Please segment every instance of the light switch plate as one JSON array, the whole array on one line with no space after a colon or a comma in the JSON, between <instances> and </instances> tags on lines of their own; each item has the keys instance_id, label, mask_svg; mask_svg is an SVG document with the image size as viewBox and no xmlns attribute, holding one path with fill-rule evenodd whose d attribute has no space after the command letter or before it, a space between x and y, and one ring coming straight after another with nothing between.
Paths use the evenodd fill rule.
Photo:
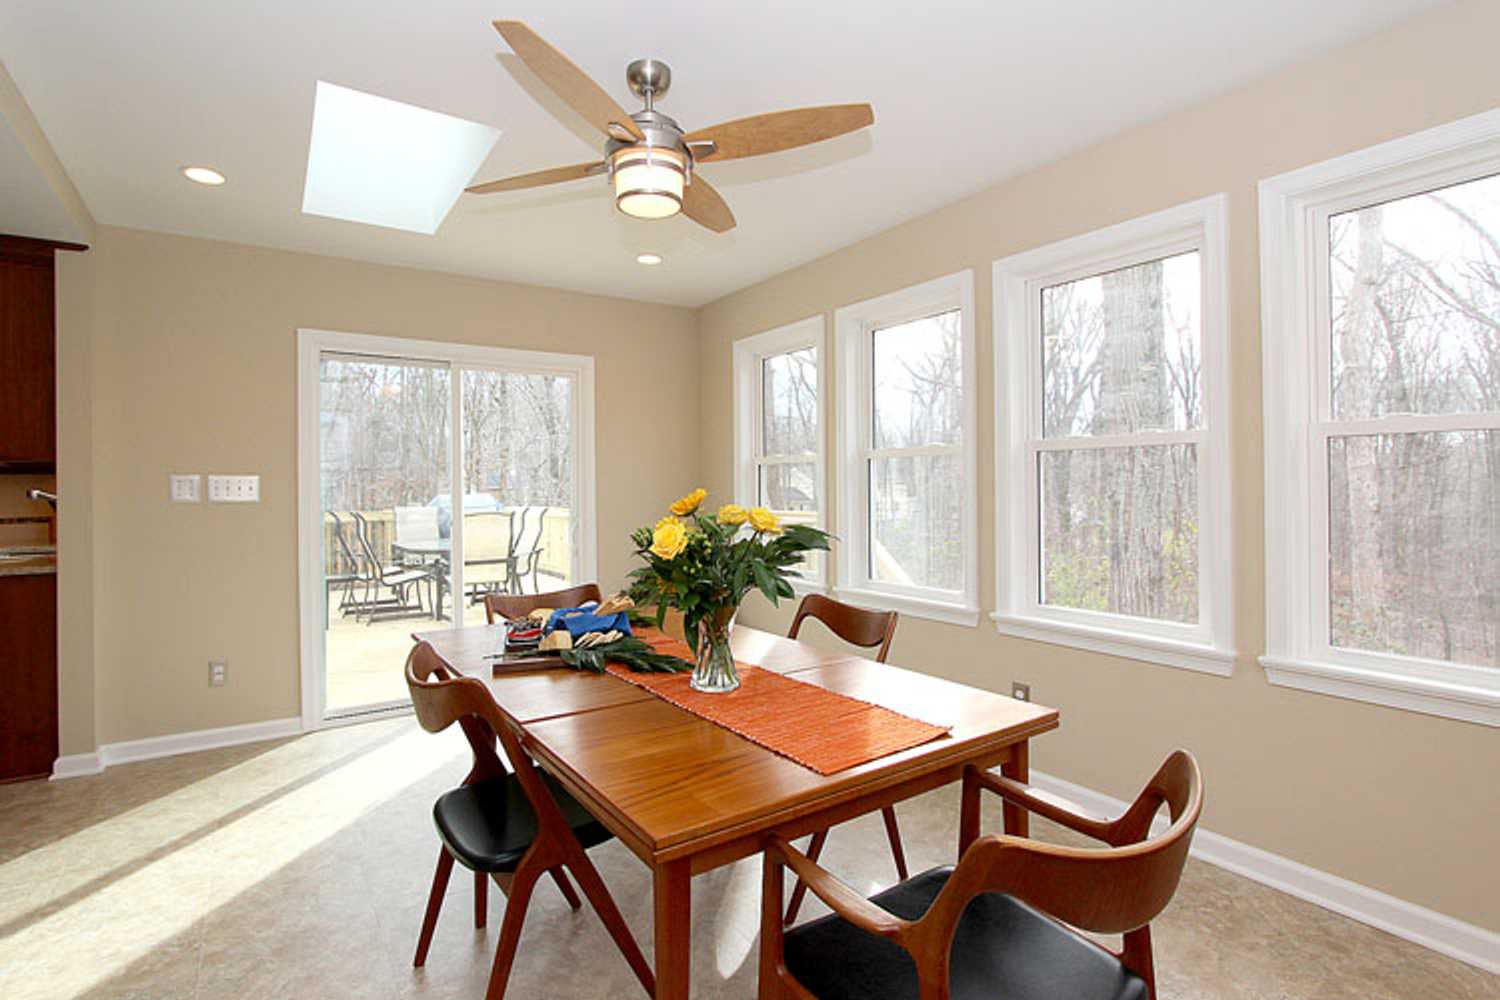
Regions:
<instances>
[{"instance_id":1,"label":"light switch plate","mask_svg":"<svg viewBox=\"0 0 1500 1000\"><path fill-rule=\"evenodd\" d=\"M254 503L259 501L259 475L209 475L208 480L208 498L211 502L234 503Z\"/></svg>"},{"instance_id":2,"label":"light switch plate","mask_svg":"<svg viewBox=\"0 0 1500 1000\"><path fill-rule=\"evenodd\" d=\"M196 503L201 500L201 478L198 474L186 475L173 474L169 476L170 482L170 498L173 502Z\"/></svg>"}]
</instances>

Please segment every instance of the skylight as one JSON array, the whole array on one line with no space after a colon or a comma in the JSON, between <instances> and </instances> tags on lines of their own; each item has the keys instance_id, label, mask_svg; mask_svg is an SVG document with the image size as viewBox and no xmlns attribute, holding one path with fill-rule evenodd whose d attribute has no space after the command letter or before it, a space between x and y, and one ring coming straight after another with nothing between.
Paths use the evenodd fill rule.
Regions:
<instances>
[{"instance_id":1,"label":"skylight","mask_svg":"<svg viewBox=\"0 0 1500 1000\"><path fill-rule=\"evenodd\" d=\"M318 80L302 209L303 213L433 235L501 134L498 129Z\"/></svg>"}]
</instances>

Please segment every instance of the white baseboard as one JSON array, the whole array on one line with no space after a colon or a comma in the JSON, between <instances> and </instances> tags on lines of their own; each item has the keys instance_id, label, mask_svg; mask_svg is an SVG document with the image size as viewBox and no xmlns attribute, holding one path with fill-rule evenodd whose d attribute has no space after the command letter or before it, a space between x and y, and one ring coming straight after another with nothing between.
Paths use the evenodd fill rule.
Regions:
<instances>
[{"instance_id":1,"label":"white baseboard","mask_svg":"<svg viewBox=\"0 0 1500 1000\"><path fill-rule=\"evenodd\" d=\"M1193 857L1484 970L1500 975L1500 934L1201 828L1195 832L1191 853ZM1069 799L1090 812L1111 816L1120 814L1129 803L1041 772L1031 771L1031 782L1037 787ZM1164 829L1167 821L1159 816L1158 827Z\"/></svg>"},{"instance_id":2,"label":"white baseboard","mask_svg":"<svg viewBox=\"0 0 1500 1000\"><path fill-rule=\"evenodd\" d=\"M59 758L54 765L52 779L57 780L95 774L110 766L298 735L303 731L301 718L287 718L100 745L96 753L71 755Z\"/></svg>"},{"instance_id":3,"label":"white baseboard","mask_svg":"<svg viewBox=\"0 0 1500 1000\"><path fill-rule=\"evenodd\" d=\"M50 780L60 780L99 774L104 770L104 765L97 751L88 753L67 755L58 758L55 762Z\"/></svg>"}]
</instances>

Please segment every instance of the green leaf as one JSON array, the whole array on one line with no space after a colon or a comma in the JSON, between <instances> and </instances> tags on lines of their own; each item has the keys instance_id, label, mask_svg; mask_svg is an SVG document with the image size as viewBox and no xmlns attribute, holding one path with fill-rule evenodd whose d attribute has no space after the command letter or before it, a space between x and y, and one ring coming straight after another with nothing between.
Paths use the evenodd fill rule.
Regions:
<instances>
[{"instance_id":1,"label":"green leaf","mask_svg":"<svg viewBox=\"0 0 1500 1000\"><path fill-rule=\"evenodd\" d=\"M750 563L758 587L761 591L774 605L778 604L776 581L770 570L758 559Z\"/></svg>"}]
</instances>

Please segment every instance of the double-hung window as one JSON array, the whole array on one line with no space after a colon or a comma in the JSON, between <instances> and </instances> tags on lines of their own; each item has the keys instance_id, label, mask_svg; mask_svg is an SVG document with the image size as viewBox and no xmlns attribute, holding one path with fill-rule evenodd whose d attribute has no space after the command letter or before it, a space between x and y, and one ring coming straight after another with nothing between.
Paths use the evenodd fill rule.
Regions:
<instances>
[{"instance_id":1,"label":"double-hung window","mask_svg":"<svg viewBox=\"0 0 1500 1000\"><path fill-rule=\"evenodd\" d=\"M824 318L815 317L734 342L733 354L736 427L736 503L768 507L787 522L824 527L824 425L822 421ZM826 555L815 551L808 555L792 585L800 592L826 588Z\"/></svg>"},{"instance_id":2,"label":"double-hung window","mask_svg":"<svg viewBox=\"0 0 1500 1000\"><path fill-rule=\"evenodd\" d=\"M1000 417L997 432L997 572L999 604L993 617L1000 632L1219 674L1230 674L1233 664L1229 586L1224 198L1220 195L995 262L996 371Z\"/></svg>"},{"instance_id":3,"label":"double-hung window","mask_svg":"<svg viewBox=\"0 0 1500 1000\"><path fill-rule=\"evenodd\" d=\"M1491 112L1261 182L1261 213L1267 486L1267 653L1262 662L1273 683L1500 726L1500 113Z\"/></svg>"},{"instance_id":4,"label":"double-hung window","mask_svg":"<svg viewBox=\"0 0 1500 1000\"><path fill-rule=\"evenodd\" d=\"M946 622L973 626L978 620L975 471L972 272L965 271L838 310L836 317L841 394L840 420L841 478L839 595L855 603L885 607Z\"/></svg>"}]
</instances>

